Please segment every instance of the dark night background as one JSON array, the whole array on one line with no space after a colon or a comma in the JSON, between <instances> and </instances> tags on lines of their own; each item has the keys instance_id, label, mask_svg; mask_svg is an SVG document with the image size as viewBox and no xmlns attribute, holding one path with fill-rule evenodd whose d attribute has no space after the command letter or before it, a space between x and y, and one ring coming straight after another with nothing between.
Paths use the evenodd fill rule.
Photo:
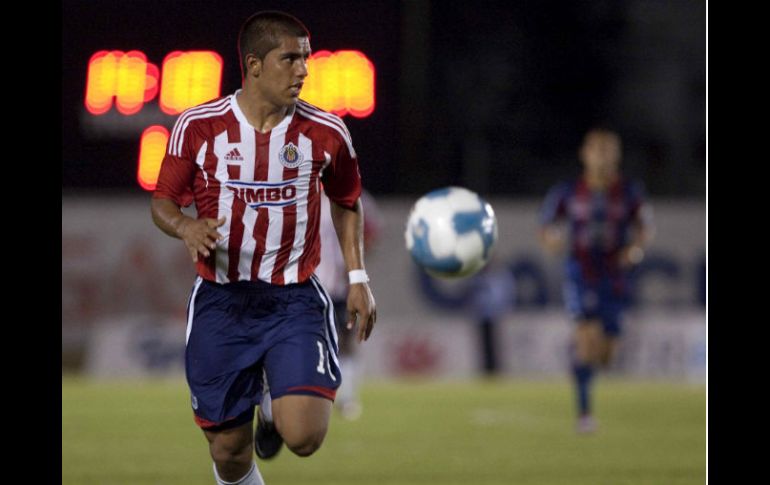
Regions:
<instances>
[{"instance_id":1,"label":"dark night background","mask_svg":"<svg viewBox=\"0 0 770 485\"><path fill-rule=\"evenodd\" d=\"M368 119L345 117L359 156L365 186L376 194L416 194L449 184L462 185L482 193L516 197L541 196L554 181L578 173L576 151L584 131L596 123L616 128L624 139L624 170L644 181L651 196L705 197L706 186L706 2L689 0L560 1L546 0L461 2L417 1L343 1L207 2L172 0L105 2L67 0L63 2L63 53L62 82L63 150L62 173L64 194L100 191L142 193L135 180L139 138L143 128L157 122L170 128L175 118L159 112L156 98L134 117L92 116L83 108L88 58L98 50L140 50L157 66L171 50L216 50L224 59L222 95L230 93L241 85L235 42L241 22L254 12L266 9L286 10L300 18L310 29L313 50L357 49L365 53L376 67L376 109Z\"/></svg>"}]
</instances>

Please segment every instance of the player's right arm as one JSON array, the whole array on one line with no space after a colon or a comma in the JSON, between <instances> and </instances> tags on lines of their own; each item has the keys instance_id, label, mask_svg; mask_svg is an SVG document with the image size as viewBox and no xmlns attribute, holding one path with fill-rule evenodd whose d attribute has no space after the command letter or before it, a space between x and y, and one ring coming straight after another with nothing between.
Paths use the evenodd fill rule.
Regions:
<instances>
[{"instance_id":1,"label":"player's right arm","mask_svg":"<svg viewBox=\"0 0 770 485\"><path fill-rule=\"evenodd\" d=\"M156 188L152 196L151 209L153 222L165 233L172 237L182 239L189 252L193 262L197 262L199 253L208 258L211 250L216 247L216 242L224 237L215 230L225 223L224 217L218 220L208 218L193 219L181 212L181 207L189 206L193 200L193 187L195 175L198 168L194 161L195 146L200 143L200 138L196 143L196 138L189 128L180 128L181 115L175 126L162 162ZM183 133L176 133L181 129Z\"/></svg>"},{"instance_id":2,"label":"player's right arm","mask_svg":"<svg viewBox=\"0 0 770 485\"><path fill-rule=\"evenodd\" d=\"M567 184L560 184L551 188L547 194L540 213L540 225L538 233L539 240L545 249L552 253L558 253L562 251L564 246L565 240L564 234L562 229L558 224L559 219L564 216L567 188Z\"/></svg>"},{"instance_id":3,"label":"player's right arm","mask_svg":"<svg viewBox=\"0 0 770 485\"><path fill-rule=\"evenodd\" d=\"M194 219L182 213L180 206L172 200L161 198L152 198L151 209L153 221L163 232L172 237L182 239L189 252L193 262L197 262L199 253L206 257L210 256L210 251L216 247L216 242L222 239L222 235L216 231L225 221L224 217L217 220L209 218Z\"/></svg>"}]
</instances>

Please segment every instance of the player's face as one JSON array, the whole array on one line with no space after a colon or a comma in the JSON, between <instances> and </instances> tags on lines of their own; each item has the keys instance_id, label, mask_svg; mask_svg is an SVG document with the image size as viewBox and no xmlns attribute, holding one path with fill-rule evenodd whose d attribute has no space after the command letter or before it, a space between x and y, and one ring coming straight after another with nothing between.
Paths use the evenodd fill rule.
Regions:
<instances>
[{"instance_id":1,"label":"player's face","mask_svg":"<svg viewBox=\"0 0 770 485\"><path fill-rule=\"evenodd\" d=\"M268 53L263 60L258 82L260 90L266 99L278 106L288 106L296 103L307 75L307 60L311 53L308 37L301 37L283 36L279 46Z\"/></svg>"},{"instance_id":2,"label":"player's face","mask_svg":"<svg viewBox=\"0 0 770 485\"><path fill-rule=\"evenodd\" d=\"M621 153L619 140L616 135L608 133L594 132L587 135L581 148L580 153L581 159L587 170L604 175L610 175L616 172L620 161Z\"/></svg>"}]
</instances>

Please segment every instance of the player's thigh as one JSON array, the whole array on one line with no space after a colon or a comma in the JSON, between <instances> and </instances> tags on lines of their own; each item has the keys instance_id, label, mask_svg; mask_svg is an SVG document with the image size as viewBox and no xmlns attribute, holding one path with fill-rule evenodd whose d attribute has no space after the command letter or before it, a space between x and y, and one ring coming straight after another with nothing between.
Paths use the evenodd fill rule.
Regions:
<instances>
[{"instance_id":1,"label":"player's thigh","mask_svg":"<svg viewBox=\"0 0 770 485\"><path fill-rule=\"evenodd\" d=\"M311 285L298 286L292 293L290 311L286 316L285 323L287 330L282 339L271 346L265 355L264 367L273 403L272 408L274 417L280 432L288 444L292 436L305 434L311 437L325 431L328 424L328 413L342 379L339 363L337 342L332 315L331 300L314 279Z\"/></svg>"},{"instance_id":2,"label":"player's thigh","mask_svg":"<svg viewBox=\"0 0 770 485\"><path fill-rule=\"evenodd\" d=\"M613 361L618 352L620 344L620 339L616 337L612 336L605 336L603 341L602 354L602 360L605 365L607 365Z\"/></svg>"},{"instance_id":3,"label":"player's thigh","mask_svg":"<svg viewBox=\"0 0 770 485\"><path fill-rule=\"evenodd\" d=\"M602 330L601 323L595 319L583 319L576 323L574 336L576 355L579 361L584 362L590 362L596 360L599 354L601 347Z\"/></svg>"},{"instance_id":4,"label":"player's thigh","mask_svg":"<svg viewBox=\"0 0 770 485\"><path fill-rule=\"evenodd\" d=\"M593 345L594 338L597 328L600 329L600 305L598 288L594 285L590 285L576 277L569 277L564 280L563 289L564 302L567 310L576 324L574 335L575 335L576 345L585 347Z\"/></svg>"},{"instance_id":5,"label":"player's thigh","mask_svg":"<svg viewBox=\"0 0 770 485\"><path fill-rule=\"evenodd\" d=\"M327 432L332 408L332 401L325 398L309 395L299 395L289 394L276 399L272 403L273 416L277 427L283 438L291 448L292 444L298 445L310 442L317 447L323 440Z\"/></svg>"},{"instance_id":6,"label":"player's thigh","mask_svg":"<svg viewBox=\"0 0 770 485\"><path fill-rule=\"evenodd\" d=\"M622 322L624 313L627 306L626 302L623 298L611 296L604 299L600 312L602 321L603 333L607 338L618 340L622 332Z\"/></svg>"},{"instance_id":7,"label":"player's thigh","mask_svg":"<svg viewBox=\"0 0 770 485\"><path fill-rule=\"evenodd\" d=\"M325 436L328 426L333 401L342 378L335 349L324 337L315 333L301 333L293 336L270 349L267 354L264 363L272 398L272 414L278 430L289 448L302 456L309 454L319 447Z\"/></svg>"},{"instance_id":8,"label":"player's thigh","mask_svg":"<svg viewBox=\"0 0 770 485\"><path fill-rule=\"evenodd\" d=\"M622 331L622 319L624 311L626 307L626 300L623 295L616 295L608 291L602 300L602 304L600 312L602 324L601 341L601 360L604 365L608 365L614 358L618 350Z\"/></svg>"},{"instance_id":9,"label":"player's thigh","mask_svg":"<svg viewBox=\"0 0 770 485\"><path fill-rule=\"evenodd\" d=\"M252 420L254 408L261 395L261 381L262 373L261 360L266 348L265 344L253 344L254 340L244 337L244 327L232 314L239 313L243 304L241 295L213 283L202 281L197 286L190 301L188 335L185 353L185 373L191 396L191 405L197 424L204 429L239 426Z\"/></svg>"},{"instance_id":10,"label":"player's thigh","mask_svg":"<svg viewBox=\"0 0 770 485\"><path fill-rule=\"evenodd\" d=\"M263 363L272 400L274 401L286 395L309 395L333 401L342 379L336 348L322 335L315 333L305 333L291 336L275 345L267 352Z\"/></svg>"}]
</instances>

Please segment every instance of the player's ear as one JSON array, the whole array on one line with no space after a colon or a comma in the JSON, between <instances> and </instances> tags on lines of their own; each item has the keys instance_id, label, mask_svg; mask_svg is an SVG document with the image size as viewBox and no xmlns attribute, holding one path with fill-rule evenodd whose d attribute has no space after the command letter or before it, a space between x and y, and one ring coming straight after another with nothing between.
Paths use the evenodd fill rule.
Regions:
<instances>
[{"instance_id":1,"label":"player's ear","mask_svg":"<svg viewBox=\"0 0 770 485\"><path fill-rule=\"evenodd\" d=\"M247 67L247 72L250 76L259 77L262 67L262 60L254 54L246 54L245 60Z\"/></svg>"}]
</instances>

